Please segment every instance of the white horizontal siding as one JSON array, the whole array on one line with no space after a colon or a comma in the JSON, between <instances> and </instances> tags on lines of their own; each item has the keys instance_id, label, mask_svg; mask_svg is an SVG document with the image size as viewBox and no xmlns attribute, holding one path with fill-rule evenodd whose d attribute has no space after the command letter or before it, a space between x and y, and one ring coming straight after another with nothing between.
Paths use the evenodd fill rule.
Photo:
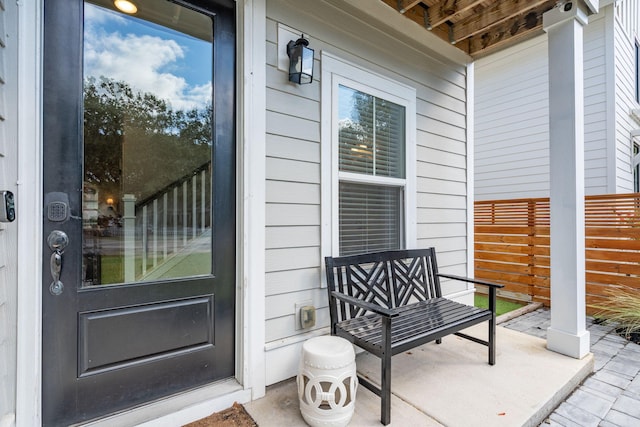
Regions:
<instances>
[{"instance_id":1,"label":"white horizontal siding","mask_svg":"<svg viewBox=\"0 0 640 427\"><path fill-rule=\"evenodd\" d=\"M319 142L320 134L319 125L318 121L310 120L274 111L267 110L266 117L266 129L268 134L275 135L314 142ZM296 98L292 96L289 102L296 103Z\"/></svg>"},{"instance_id":2,"label":"white horizontal siding","mask_svg":"<svg viewBox=\"0 0 640 427\"><path fill-rule=\"evenodd\" d=\"M275 341L290 338L296 334L289 332L296 330L296 319L294 315L287 315L272 318L268 321L273 325L266 330L266 341L271 343ZM329 310L324 302L325 306L316 310L316 324L329 325ZM295 303L305 300L304 295L306 293L302 293L292 296L295 298L288 298L293 304L289 307L289 311L295 308ZM318 298L317 303L321 305L324 298ZM279 297L271 297L270 300L277 300ZM268 307L273 304L267 304ZM297 297L303 298L298 300ZM316 329L323 329L321 328L313 328Z\"/></svg>"},{"instance_id":3,"label":"white horizontal siding","mask_svg":"<svg viewBox=\"0 0 640 427\"><path fill-rule=\"evenodd\" d=\"M269 227L266 231L266 249L273 249L311 247L316 247L320 245L320 226L289 226L287 227Z\"/></svg>"},{"instance_id":4,"label":"white horizontal siding","mask_svg":"<svg viewBox=\"0 0 640 427\"><path fill-rule=\"evenodd\" d=\"M615 90L615 108L616 126L615 130L616 150L615 156L616 178L616 186L619 192L633 192L631 158L632 160L631 131L640 128L639 124L630 116L631 110L640 108L635 98L636 73L635 60L635 45L638 35L638 22L640 11L637 1L629 1L620 2L616 9L616 22L614 35L615 53L615 71L616 75Z\"/></svg>"},{"instance_id":5,"label":"white horizontal siding","mask_svg":"<svg viewBox=\"0 0 640 427\"><path fill-rule=\"evenodd\" d=\"M275 226L317 225L320 225L320 210L319 205L300 205L294 204L268 203L266 207L266 227Z\"/></svg>"},{"instance_id":6,"label":"white horizontal siding","mask_svg":"<svg viewBox=\"0 0 640 427\"><path fill-rule=\"evenodd\" d=\"M637 0L620 0L615 3L617 3L615 11L616 19L618 21L620 28L629 39L637 38L640 33L640 2Z\"/></svg>"},{"instance_id":7,"label":"white horizontal siding","mask_svg":"<svg viewBox=\"0 0 640 427\"><path fill-rule=\"evenodd\" d=\"M320 184L320 164L312 162L305 162L293 159L274 158L268 157L266 161L266 174L268 180L291 182L315 184Z\"/></svg>"},{"instance_id":8,"label":"white horizontal siding","mask_svg":"<svg viewBox=\"0 0 640 427\"><path fill-rule=\"evenodd\" d=\"M436 245L439 250L439 263L443 270L462 274L466 272L467 249L466 244L466 106L465 69L442 58L431 57L324 2L305 2L304 12L297 12L290 7L291 3L274 0L267 3L267 48L266 225L266 334L268 383L282 380L294 372L296 365L290 366L302 339L325 330L329 323L326 289L319 287L324 270L320 258L321 226L320 219L321 189L320 175L321 162L320 141L321 102L320 93L320 52L325 50L372 71L416 88L417 198L418 246ZM314 83L306 85L289 84L286 72L278 69L278 23L304 32L315 52ZM317 310L317 323L311 332L297 329L295 323L295 304L310 299ZM446 285L447 292L459 292L458 286Z\"/></svg>"},{"instance_id":9,"label":"white horizontal siding","mask_svg":"<svg viewBox=\"0 0 640 427\"><path fill-rule=\"evenodd\" d=\"M475 67L475 145L474 149L475 163L474 172L475 198L479 200L542 196L548 188L548 70L546 36L542 36L477 61ZM538 161L532 166L531 159ZM527 182L527 189L521 186Z\"/></svg>"},{"instance_id":10,"label":"white horizontal siding","mask_svg":"<svg viewBox=\"0 0 640 427\"><path fill-rule=\"evenodd\" d=\"M475 65L475 123L474 172L475 196L477 200L501 199L549 196L549 188L548 53L547 36L543 35L508 49L478 60ZM607 141L606 136L607 116L605 42L605 19L592 16L584 34L585 142L585 152L590 152L590 161L585 163L585 185L587 194L596 194L606 192L607 182Z\"/></svg>"},{"instance_id":11,"label":"white horizontal siding","mask_svg":"<svg viewBox=\"0 0 640 427\"><path fill-rule=\"evenodd\" d=\"M316 204L320 193L320 186L316 184L312 184L293 182L271 181L266 183L266 199L271 203L309 204Z\"/></svg>"},{"instance_id":12,"label":"white horizontal siding","mask_svg":"<svg viewBox=\"0 0 640 427\"><path fill-rule=\"evenodd\" d=\"M608 72L606 49L607 14L610 8L602 9L602 15L591 16L589 23L585 28L584 37L584 115L585 181L585 194L605 194L612 185L610 181L614 179L614 171L608 170L609 166L608 158L609 154L607 136L607 76Z\"/></svg>"},{"instance_id":13,"label":"white horizontal siding","mask_svg":"<svg viewBox=\"0 0 640 427\"><path fill-rule=\"evenodd\" d=\"M293 293L309 289L316 289L321 279L321 269L315 266L310 268L304 268L293 270L267 272L265 279L265 284L268 295L274 295L288 292Z\"/></svg>"},{"instance_id":14,"label":"white horizontal siding","mask_svg":"<svg viewBox=\"0 0 640 427\"><path fill-rule=\"evenodd\" d=\"M445 194L458 196L462 196L466 195L466 183L458 181L430 178L418 178L418 186L426 192L434 194Z\"/></svg>"}]
</instances>

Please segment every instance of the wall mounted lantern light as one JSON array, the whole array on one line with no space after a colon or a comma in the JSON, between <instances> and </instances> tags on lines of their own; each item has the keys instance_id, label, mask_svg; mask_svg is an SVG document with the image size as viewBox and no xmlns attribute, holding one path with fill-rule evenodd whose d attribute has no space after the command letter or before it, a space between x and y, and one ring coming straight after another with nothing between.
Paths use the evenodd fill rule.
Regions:
<instances>
[{"instance_id":1,"label":"wall mounted lantern light","mask_svg":"<svg viewBox=\"0 0 640 427\"><path fill-rule=\"evenodd\" d=\"M311 83L313 79L314 53L313 49L307 47L309 43L303 36L295 41L291 40L287 45L287 54L290 60L289 69L289 81L299 84L304 84Z\"/></svg>"}]
</instances>

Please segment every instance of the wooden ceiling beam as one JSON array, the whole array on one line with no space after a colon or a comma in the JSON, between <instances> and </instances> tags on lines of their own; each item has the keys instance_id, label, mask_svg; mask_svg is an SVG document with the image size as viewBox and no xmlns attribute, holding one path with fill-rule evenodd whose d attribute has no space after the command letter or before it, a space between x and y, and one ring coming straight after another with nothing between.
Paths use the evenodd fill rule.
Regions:
<instances>
[{"instance_id":1,"label":"wooden ceiling beam","mask_svg":"<svg viewBox=\"0 0 640 427\"><path fill-rule=\"evenodd\" d=\"M403 14L420 3L421 3L421 0L398 0L398 8L399 12Z\"/></svg>"},{"instance_id":2,"label":"wooden ceiling beam","mask_svg":"<svg viewBox=\"0 0 640 427\"><path fill-rule=\"evenodd\" d=\"M486 0L441 0L428 8L428 27L435 28L449 20L453 20L458 17L459 14L463 13L480 4Z\"/></svg>"},{"instance_id":3,"label":"wooden ceiling beam","mask_svg":"<svg viewBox=\"0 0 640 427\"><path fill-rule=\"evenodd\" d=\"M426 28L426 21L427 17L425 8L419 7L415 7L405 12L404 16L412 20L422 26ZM444 40L448 41L449 37L448 29L442 28L436 28L431 31ZM392 0L384 0L387 1L394 1Z\"/></svg>"},{"instance_id":4,"label":"wooden ceiling beam","mask_svg":"<svg viewBox=\"0 0 640 427\"><path fill-rule=\"evenodd\" d=\"M484 53L489 50L493 50L507 43L514 43L526 36L530 36L539 32L542 28L542 17L545 12L549 10L547 2L525 13L504 21L498 25L494 25L475 35L469 38L469 54L474 56L481 52Z\"/></svg>"},{"instance_id":5,"label":"wooden ceiling beam","mask_svg":"<svg viewBox=\"0 0 640 427\"><path fill-rule=\"evenodd\" d=\"M452 41L454 44L462 40L482 32L493 26L498 25L512 18L515 14L522 15L527 13L531 10L542 6L551 9L555 4L557 0L513 0L510 2L498 2L491 7L483 11L480 15L473 15L455 23L453 27Z\"/></svg>"},{"instance_id":6,"label":"wooden ceiling beam","mask_svg":"<svg viewBox=\"0 0 640 427\"><path fill-rule=\"evenodd\" d=\"M420 7L416 8L414 7L406 10L403 14L406 17L417 23L422 27L426 27L426 12L424 8ZM393 8L397 8L396 7L398 0L381 0L385 3Z\"/></svg>"},{"instance_id":7,"label":"wooden ceiling beam","mask_svg":"<svg viewBox=\"0 0 640 427\"><path fill-rule=\"evenodd\" d=\"M404 13L405 17L413 21L424 28L427 17L425 8L421 7L415 7ZM449 32L448 28L437 27L430 32L447 42L449 41ZM470 49L468 40L464 40L455 46L464 52L469 52ZM397 5L397 0L380 0L395 10Z\"/></svg>"},{"instance_id":8,"label":"wooden ceiling beam","mask_svg":"<svg viewBox=\"0 0 640 427\"><path fill-rule=\"evenodd\" d=\"M457 48L473 57L478 58L536 35L542 33L542 15L556 4L557 0L393 0L381 0L396 12L402 10L403 16L428 29L439 38L447 42L455 44Z\"/></svg>"}]
</instances>

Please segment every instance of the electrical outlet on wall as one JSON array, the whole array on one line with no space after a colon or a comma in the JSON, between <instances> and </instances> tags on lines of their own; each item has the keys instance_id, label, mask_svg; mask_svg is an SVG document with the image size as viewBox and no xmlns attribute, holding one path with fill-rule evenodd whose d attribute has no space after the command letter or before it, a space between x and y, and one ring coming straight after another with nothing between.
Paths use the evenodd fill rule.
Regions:
<instances>
[{"instance_id":1,"label":"electrical outlet on wall","mask_svg":"<svg viewBox=\"0 0 640 427\"><path fill-rule=\"evenodd\" d=\"M295 303L295 330L299 330L306 329L315 325L315 308L312 300L306 300L306 301ZM309 321L309 307L313 308L313 324L311 325ZM307 314L304 320L303 317L303 308ZM304 325L302 321L305 320Z\"/></svg>"},{"instance_id":2,"label":"electrical outlet on wall","mask_svg":"<svg viewBox=\"0 0 640 427\"><path fill-rule=\"evenodd\" d=\"M308 329L314 327L316 323L316 311L315 306L309 305L307 306L303 306L300 310L301 321L301 325L303 329Z\"/></svg>"}]
</instances>

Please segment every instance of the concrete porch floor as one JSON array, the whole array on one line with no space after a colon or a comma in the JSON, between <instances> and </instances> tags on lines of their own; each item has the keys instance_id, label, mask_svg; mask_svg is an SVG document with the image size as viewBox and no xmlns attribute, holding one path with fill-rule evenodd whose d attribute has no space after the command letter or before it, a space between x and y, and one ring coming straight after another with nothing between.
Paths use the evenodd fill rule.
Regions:
<instances>
[{"instance_id":1,"label":"concrete porch floor","mask_svg":"<svg viewBox=\"0 0 640 427\"><path fill-rule=\"evenodd\" d=\"M448 427L487 426L538 426L594 369L594 359L592 354L578 360L548 351L544 339L503 327L498 327L496 366L487 365L487 348L456 336L446 337L441 345L431 343L394 357L392 363L392 393L391 426L434 426L443 425ZM269 387L264 398L245 404L246 408L260 427L281 426L305 426L299 409L295 379ZM350 426L380 426L380 399L363 387L359 387L356 396L356 408ZM357 355L357 370L377 382L380 375L379 359L366 353ZM486 338L486 325L479 325L468 330L473 335Z\"/></svg>"}]
</instances>

